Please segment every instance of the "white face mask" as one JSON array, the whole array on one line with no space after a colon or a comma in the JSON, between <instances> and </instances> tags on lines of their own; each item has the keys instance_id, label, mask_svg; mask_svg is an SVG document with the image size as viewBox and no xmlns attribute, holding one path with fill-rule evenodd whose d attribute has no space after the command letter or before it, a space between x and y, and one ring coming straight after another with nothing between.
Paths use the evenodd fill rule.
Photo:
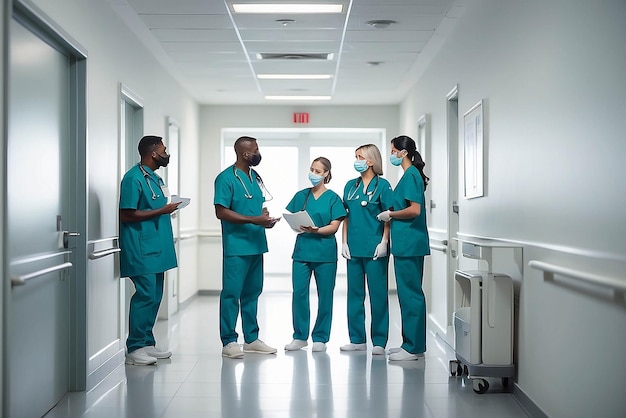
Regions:
<instances>
[{"instance_id":1,"label":"white face mask","mask_svg":"<svg viewBox=\"0 0 626 418\"><path fill-rule=\"evenodd\" d=\"M320 175L317 175L311 172L309 172L309 176L308 174L309 179L313 186L315 186L319 184L323 179L324 177Z\"/></svg>"}]
</instances>

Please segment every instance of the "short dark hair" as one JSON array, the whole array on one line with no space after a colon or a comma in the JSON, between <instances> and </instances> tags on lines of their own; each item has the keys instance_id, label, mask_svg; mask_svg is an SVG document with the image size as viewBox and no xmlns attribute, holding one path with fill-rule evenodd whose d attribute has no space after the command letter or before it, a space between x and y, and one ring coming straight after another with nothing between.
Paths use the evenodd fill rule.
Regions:
<instances>
[{"instance_id":1,"label":"short dark hair","mask_svg":"<svg viewBox=\"0 0 626 418\"><path fill-rule=\"evenodd\" d=\"M237 149L241 144L246 143L250 143L255 142L258 140L256 138L248 136L241 136L235 141L234 145L234 149L237 150Z\"/></svg>"},{"instance_id":2,"label":"short dark hair","mask_svg":"<svg viewBox=\"0 0 626 418\"><path fill-rule=\"evenodd\" d=\"M162 142L162 137L150 135L148 135L141 138L138 145L138 150L141 157L145 156L148 153L153 151L155 146Z\"/></svg>"}]
</instances>

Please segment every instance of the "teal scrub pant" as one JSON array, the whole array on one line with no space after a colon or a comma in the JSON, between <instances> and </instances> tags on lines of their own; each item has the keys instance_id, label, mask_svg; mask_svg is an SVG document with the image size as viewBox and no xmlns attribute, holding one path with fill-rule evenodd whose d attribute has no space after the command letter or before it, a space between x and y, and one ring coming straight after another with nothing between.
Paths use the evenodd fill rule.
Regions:
<instances>
[{"instance_id":1,"label":"teal scrub pant","mask_svg":"<svg viewBox=\"0 0 626 418\"><path fill-rule=\"evenodd\" d=\"M394 265L396 278L398 298L401 312L402 332L403 343L401 347L406 351L413 354L418 354L426 352L426 310L425 299L422 287L424 256L408 257L398 257L394 256Z\"/></svg>"},{"instance_id":2,"label":"teal scrub pant","mask_svg":"<svg viewBox=\"0 0 626 418\"><path fill-rule=\"evenodd\" d=\"M156 320L163 293L164 273L156 273L130 277L135 287L135 292L130 300L129 317L129 332L126 344L129 353L141 348L148 346L155 346L156 344L152 330Z\"/></svg>"},{"instance_id":3,"label":"teal scrub pant","mask_svg":"<svg viewBox=\"0 0 626 418\"><path fill-rule=\"evenodd\" d=\"M337 262L302 262L294 260L292 266L292 284L293 288L292 301L292 318L294 331L293 338L299 340L308 340L310 328L310 282L311 274L314 273L317 288L318 304L317 318L311 335L313 342L321 342L325 343L329 341L332 319L333 297L337 267Z\"/></svg>"},{"instance_id":4,"label":"teal scrub pant","mask_svg":"<svg viewBox=\"0 0 626 418\"><path fill-rule=\"evenodd\" d=\"M369 294L371 311L371 338L374 346L385 347L388 339L389 323L388 292L388 256L374 260L370 257L352 257L347 263L347 309L348 327L350 342L354 344L366 343L365 314L365 284L366 280Z\"/></svg>"},{"instance_id":5,"label":"teal scrub pant","mask_svg":"<svg viewBox=\"0 0 626 418\"><path fill-rule=\"evenodd\" d=\"M250 343L258 339L259 328L257 320L258 300L263 288L263 254L246 256L224 256L222 270L222 290L220 294L220 338L224 346L232 342L237 342L238 334L235 330L238 315L241 310L241 320L245 343Z\"/></svg>"}]
</instances>

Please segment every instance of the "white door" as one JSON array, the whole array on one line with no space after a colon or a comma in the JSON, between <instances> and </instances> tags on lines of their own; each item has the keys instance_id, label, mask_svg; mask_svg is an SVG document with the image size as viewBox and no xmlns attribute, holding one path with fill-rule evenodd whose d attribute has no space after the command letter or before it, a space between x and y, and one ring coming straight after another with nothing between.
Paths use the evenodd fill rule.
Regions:
<instances>
[{"instance_id":1,"label":"white door","mask_svg":"<svg viewBox=\"0 0 626 418\"><path fill-rule=\"evenodd\" d=\"M20 18L10 20L10 70L7 169L7 248L12 287L9 298L8 325L9 410L11 417L41 417L74 385L75 373L84 375L85 369L75 369L76 358L84 359L85 352L77 353L77 346L84 347L84 334L81 341L76 341L77 329L84 327L84 320L77 326L76 317L82 315L74 309L84 304L84 296L76 291L84 288L86 262L76 259L76 253L84 257L84 251L75 251L84 241L84 223L85 213L76 213L76 207L85 208L84 202L76 205L77 197L85 199L74 183L77 177L86 178L75 170L77 163L69 158L75 150L73 141L76 113L70 98L74 89L73 58L51 39L42 34L43 39L33 32L43 33L31 23L23 24Z\"/></svg>"},{"instance_id":2,"label":"white door","mask_svg":"<svg viewBox=\"0 0 626 418\"><path fill-rule=\"evenodd\" d=\"M432 173L427 192L428 219L431 249L429 282L427 288L429 324L450 344L454 344L454 333L452 325L452 320L454 304L454 273L457 267L458 259L457 253L458 245L456 240L459 227L458 204L459 164L458 139L458 93L456 87L447 96L446 144L447 161L426 161Z\"/></svg>"}]
</instances>

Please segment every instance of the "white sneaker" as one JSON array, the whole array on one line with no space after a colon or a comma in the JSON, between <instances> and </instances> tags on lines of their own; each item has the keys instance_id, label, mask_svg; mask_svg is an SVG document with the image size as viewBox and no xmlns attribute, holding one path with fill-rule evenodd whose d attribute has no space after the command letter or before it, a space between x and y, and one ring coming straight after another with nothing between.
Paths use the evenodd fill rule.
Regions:
<instances>
[{"instance_id":1,"label":"white sneaker","mask_svg":"<svg viewBox=\"0 0 626 418\"><path fill-rule=\"evenodd\" d=\"M146 347L145 348L145 352L148 356L153 357L159 359L167 359L171 357L172 353L169 351L162 351L158 349L154 346L148 346Z\"/></svg>"},{"instance_id":2,"label":"white sneaker","mask_svg":"<svg viewBox=\"0 0 626 418\"><path fill-rule=\"evenodd\" d=\"M417 354L413 354L408 352L403 349L400 350L400 351L393 353L389 355L389 360L392 361L411 361L418 360L418 356Z\"/></svg>"},{"instance_id":3,"label":"white sneaker","mask_svg":"<svg viewBox=\"0 0 626 418\"><path fill-rule=\"evenodd\" d=\"M379 346L374 346L372 350L372 355L383 355L385 354L385 350L383 347Z\"/></svg>"},{"instance_id":4,"label":"white sneaker","mask_svg":"<svg viewBox=\"0 0 626 418\"><path fill-rule=\"evenodd\" d=\"M244 354L241 349L238 343L236 342L231 342L224 346L223 345L222 354L223 357L232 358L243 358Z\"/></svg>"},{"instance_id":5,"label":"white sneaker","mask_svg":"<svg viewBox=\"0 0 626 418\"><path fill-rule=\"evenodd\" d=\"M350 343L344 345L340 347L340 351L363 351L367 349L367 345L366 343L362 343L356 344Z\"/></svg>"},{"instance_id":6,"label":"white sneaker","mask_svg":"<svg viewBox=\"0 0 626 418\"><path fill-rule=\"evenodd\" d=\"M399 352L403 350L401 347L396 347L388 349L388 353L391 354Z\"/></svg>"},{"instance_id":7,"label":"white sneaker","mask_svg":"<svg viewBox=\"0 0 626 418\"><path fill-rule=\"evenodd\" d=\"M294 339L290 344L285 345L284 349L287 351L295 351L305 347L308 345L307 341Z\"/></svg>"},{"instance_id":8,"label":"white sneaker","mask_svg":"<svg viewBox=\"0 0 626 418\"><path fill-rule=\"evenodd\" d=\"M271 347L266 345L262 340L258 339L250 343L244 343L243 348L243 352L246 353L272 354L274 354L277 352L276 348Z\"/></svg>"},{"instance_id":9,"label":"white sneaker","mask_svg":"<svg viewBox=\"0 0 626 418\"><path fill-rule=\"evenodd\" d=\"M314 342L312 346L312 352L321 352L326 351L326 344L322 342Z\"/></svg>"},{"instance_id":10,"label":"white sneaker","mask_svg":"<svg viewBox=\"0 0 626 418\"><path fill-rule=\"evenodd\" d=\"M149 356L146 352L146 347L141 348L131 352L126 355L125 363L131 365L149 365L156 364L157 360L156 358Z\"/></svg>"}]
</instances>

